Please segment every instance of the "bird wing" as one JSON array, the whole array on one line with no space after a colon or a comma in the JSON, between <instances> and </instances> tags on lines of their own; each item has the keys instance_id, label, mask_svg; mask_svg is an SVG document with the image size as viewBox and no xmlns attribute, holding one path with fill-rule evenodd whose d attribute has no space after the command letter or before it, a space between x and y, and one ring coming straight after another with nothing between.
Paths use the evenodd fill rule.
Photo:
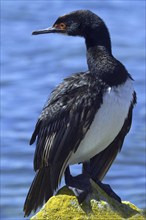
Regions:
<instances>
[{"instance_id":1,"label":"bird wing","mask_svg":"<svg viewBox=\"0 0 146 220\"><path fill-rule=\"evenodd\" d=\"M109 146L104 150L92 158L90 160L90 164L89 164L91 175L94 180L102 180L106 174L112 164L118 153L121 150L125 137L128 133L130 129L132 121L132 116L133 108L136 103L136 92L134 92L133 95L133 100L129 109L128 115L121 130L117 136ZM85 173L87 171L85 170L84 170ZM86 169L86 167L84 168Z\"/></svg>"},{"instance_id":2,"label":"bird wing","mask_svg":"<svg viewBox=\"0 0 146 220\"><path fill-rule=\"evenodd\" d=\"M80 73L68 78L54 90L51 96L43 110L39 118L30 142L31 145L37 136L37 141L35 154L34 161L34 169L37 170L47 166L50 166L51 185L54 190L56 189L60 181L62 175L66 167L68 161L72 153L76 151L80 143L90 126L94 118L95 114L99 108L102 102L102 97L101 93L103 93L105 86L102 82L98 82L98 87L96 86L97 81L93 79L93 75L92 78L89 73Z\"/></svg>"}]
</instances>

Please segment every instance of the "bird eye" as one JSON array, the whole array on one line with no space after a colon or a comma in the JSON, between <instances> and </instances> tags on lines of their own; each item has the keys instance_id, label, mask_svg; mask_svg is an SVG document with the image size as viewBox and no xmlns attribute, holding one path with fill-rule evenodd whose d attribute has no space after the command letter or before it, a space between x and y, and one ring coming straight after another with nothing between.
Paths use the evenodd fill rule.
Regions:
<instances>
[{"instance_id":1,"label":"bird eye","mask_svg":"<svg viewBox=\"0 0 146 220\"><path fill-rule=\"evenodd\" d=\"M59 24L55 24L54 27L59 29L64 30L66 29L66 24L64 23L57 23Z\"/></svg>"},{"instance_id":2,"label":"bird eye","mask_svg":"<svg viewBox=\"0 0 146 220\"><path fill-rule=\"evenodd\" d=\"M65 23L60 23L59 25L60 29L64 29L62 30L66 29L66 27Z\"/></svg>"}]
</instances>

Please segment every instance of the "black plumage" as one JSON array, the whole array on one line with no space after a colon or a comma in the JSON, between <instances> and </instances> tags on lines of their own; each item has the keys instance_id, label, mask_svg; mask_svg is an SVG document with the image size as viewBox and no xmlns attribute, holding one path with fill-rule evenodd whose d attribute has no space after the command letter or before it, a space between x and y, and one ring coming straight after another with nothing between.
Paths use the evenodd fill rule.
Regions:
<instances>
[{"instance_id":1,"label":"black plumage","mask_svg":"<svg viewBox=\"0 0 146 220\"><path fill-rule=\"evenodd\" d=\"M109 87L117 87L124 84L128 79L132 80L130 75L122 64L113 57L111 50L111 43L108 30L101 18L87 10L79 10L58 18L52 28L33 32L33 34L50 33L66 33L67 35L84 37L87 49L87 60L89 71L75 74L65 79L52 93L37 122L34 132L29 144L33 144L37 138L34 160L34 170L37 172L27 196L24 207L25 216L29 215L32 210L35 210L51 197L58 186L72 156L72 154L76 152L89 129L98 111L103 103L103 99ZM99 182L104 177L122 146L125 136L129 131L131 126L133 105L136 103L136 93L133 91L129 105L129 111L128 111L120 131L112 142L102 151L91 158L87 158L87 161L77 161L79 162L83 162L83 173L88 173L89 177Z\"/></svg>"}]
</instances>

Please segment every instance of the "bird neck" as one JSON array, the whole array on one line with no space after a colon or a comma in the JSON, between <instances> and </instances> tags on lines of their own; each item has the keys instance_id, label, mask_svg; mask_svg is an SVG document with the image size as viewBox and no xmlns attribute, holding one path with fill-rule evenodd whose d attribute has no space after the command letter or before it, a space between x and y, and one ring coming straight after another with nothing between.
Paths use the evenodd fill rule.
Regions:
<instances>
[{"instance_id":1,"label":"bird neck","mask_svg":"<svg viewBox=\"0 0 146 220\"><path fill-rule=\"evenodd\" d=\"M111 54L112 54L111 46L111 42L109 33L107 27L104 25L99 28L101 29L90 29L87 33L85 37L85 41L87 49L87 50L92 47L98 46L102 46L106 48L107 51Z\"/></svg>"},{"instance_id":2,"label":"bird neck","mask_svg":"<svg viewBox=\"0 0 146 220\"><path fill-rule=\"evenodd\" d=\"M90 47L87 49L87 60L88 68L91 74L100 79L108 85L111 86L115 86L121 84L125 82L128 76L128 74L124 66L112 56L105 46L99 46L100 45L96 46Z\"/></svg>"},{"instance_id":3,"label":"bird neck","mask_svg":"<svg viewBox=\"0 0 146 220\"><path fill-rule=\"evenodd\" d=\"M102 46L96 45L98 46L89 47L87 50L87 60L88 68L91 74L96 75L98 75L98 78L100 74L101 76L101 73L105 72L105 69L108 64L108 63L110 59L110 57L112 57L108 51L104 46Z\"/></svg>"}]
</instances>

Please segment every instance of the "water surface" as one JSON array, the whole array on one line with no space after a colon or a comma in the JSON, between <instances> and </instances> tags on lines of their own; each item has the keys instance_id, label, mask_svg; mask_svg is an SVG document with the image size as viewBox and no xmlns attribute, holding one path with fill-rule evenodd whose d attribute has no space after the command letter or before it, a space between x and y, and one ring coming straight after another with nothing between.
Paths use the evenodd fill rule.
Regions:
<instances>
[{"instance_id":1,"label":"water surface","mask_svg":"<svg viewBox=\"0 0 146 220\"><path fill-rule=\"evenodd\" d=\"M145 11L144 1L91 1L87 2L83 1L49 1L6 1L2 0L2 16L1 14L2 33L1 38L2 42L2 46L1 50L2 54L1 97L1 115L2 113L1 125L1 219L23 219L23 204L30 184L34 176L33 167L33 155L35 147L28 144L38 116L48 96L53 88L65 77L73 73L87 69L84 40L79 38L67 37L59 35L30 36L33 30L48 27L55 21L58 16L71 11L79 9L89 9L103 18L110 30L113 48L113 54L121 61L122 61L135 80L135 87L138 97L138 103L134 111L132 128L125 141L122 150L107 175L104 181L110 184L112 187L123 200L129 200L141 208L145 208L145 112L145 84L144 29L144 15ZM72 170L74 174L79 174L79 168L76 164Z\"/></svg>"}]
</instances>

